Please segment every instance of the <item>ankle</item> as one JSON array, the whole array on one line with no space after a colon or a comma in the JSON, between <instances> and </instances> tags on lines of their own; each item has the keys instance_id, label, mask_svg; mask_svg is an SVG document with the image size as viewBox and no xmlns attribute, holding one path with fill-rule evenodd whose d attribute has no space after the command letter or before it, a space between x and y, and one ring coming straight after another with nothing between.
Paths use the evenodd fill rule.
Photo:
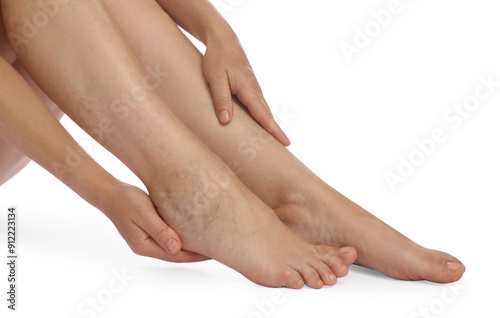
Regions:
<instances>
[{"instance_id":1,"label":"ankle","mask_svg":"<svg viewBox=\"0 0 500 318\"><path fill-rule=\"evenodd\" d=\"M276 203L272 204L272 209L290 208L305 209L309 209L314 203L313 195L311 190L302 185L297 182L293 181L283 186L277 190L274 196Z\"/></svg>"},{"instance_id":2,"label":"ankle","mask_svg":"<svg viewBox=\"0 0 500 318\"><path fill-rule=\"evenodd\" d=\"M191 162L176 163L175 168L160 173L156 176L152 177L146 185L150 196L154 203L156 199L161 202L169 201L183 210L188 209L201 209L200 205L204 202L212 202L225 193L233 182L236 177L232 174L232 171L224 166L218 167L206 166L193 161Z\"/></svg>"}]
</instances>

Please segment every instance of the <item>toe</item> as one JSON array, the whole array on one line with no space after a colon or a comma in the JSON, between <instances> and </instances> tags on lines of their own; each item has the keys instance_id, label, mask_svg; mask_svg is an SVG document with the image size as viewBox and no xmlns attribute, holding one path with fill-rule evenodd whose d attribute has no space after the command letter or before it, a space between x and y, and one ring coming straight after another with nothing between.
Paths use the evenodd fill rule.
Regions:
<instances>
[{"instance_id":1,"label":"toe","mask_svg":"<svg viewBox=\"0 0 500 318\"><path fill-rule=\"evenodd\" d=\"M323 287L324 283L320 277L318 273L314 268L307 264L303 264L301 267L296 269L300 274L304 282L308 287L316 289Z\"/></svg>"},{"instance_id":2,"label":"toe","mask_svg":"<svg viewBox=\"0 0 500 318\"><path fill-rule=\"evenodd\" d=\"M465 266L456 258L446 253L434 250L427 250L426 255L422 257L423 263L419 275L422 278L433 282L442 283L449 283L454 282L460 279L465 271Z\"/></svg>"},{"instance_id":3,"label":"toe","mask_svg":"<svg viewBox=\"0 0 500 318\"><path fill-rule=\"evenodd\" d=\"M348 271L348 266L338 257L334 256L330 254L324 254L320 256L321 261L327 265L333 272L336 277L343 277L347 275Z\"/></svg>"},{"instance_id":4,"label":"toe","mask_svg":"<svg viewBox=\"0 0 500 318\"><path fill-rule=\"evenodd\" d=\"M351 266L349 265L353 264L357 257L357 252L355 248L353 247L348 246L340 248L335 247L331 246L321 245L317 245L316 250L321 253L327 253L331 255L335 256L339 258L343 261L346 266Z\"/></svg>"},{"instance_id":5,"label":"toe","mask_svg":"<svg viewBox=\"0 0 500 318\"><path fill-rule=\"evenodd\" d=\"M343 261L346 266L349 266L354 263L357 257L357 252L355 248L347 246L348 247L343 247L339 249L339 258Z\"/></svg>"},{"instance_id":6,"label":"toe","mask_svg":"<svg viewBox=\"0 0 500 318\"><path fill-rule=\"evenodd\" d=\"M328 286L333 286L337 281L337 277L329 266L324 262L319 260L312 261L309 265L314 268L319 275L323 283Z\"/></svg>"},{"instance_id":7,"label":"toe","mask_svg":"<svg viewBox=\"0 0 500 318\"><path fill-rule=\"evenodd\" d=\"M290 268L283 273L282 278L282 282L283 280L282 286L293 289L300 289L304 286L304 282L300 274L296 271Z\"/></svg>"}]
</instances>

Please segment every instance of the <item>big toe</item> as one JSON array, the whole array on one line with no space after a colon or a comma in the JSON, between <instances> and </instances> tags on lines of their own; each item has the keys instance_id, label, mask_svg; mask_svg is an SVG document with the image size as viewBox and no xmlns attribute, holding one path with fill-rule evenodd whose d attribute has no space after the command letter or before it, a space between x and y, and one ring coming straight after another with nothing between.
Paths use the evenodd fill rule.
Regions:
<instances>
[{"instance_id":1,"label":"big toe","mask_svg":"<svg viewBox=\"0 0 500 318\"><path fill-rule=\"evenodd\" d=\"M355 248L350 246L348 246L340 248L331 246L323 245L317 245L316 248L318 252L325 253L332 255L341 259L343 263L347 266L348 266L352 265L355 261L357 257L357 252Z\"/></svg>"},{"instance_id":2,"label":"big toe","mask_svg":"<svg viewBox=\"0 0 500 318\"><path fill-rule=\"evenodd\" d=\"M282 278L282 285L289 288L294 289L299 289L303 288L304 284L304 282L300 274L296 271L292 269L288 269L283 273Z\"/></svg>"},{"instance_id":3,"label":"big toe","mask_svg":"<svg viewBox=\"0 0 500 318\"><path fill-rule=\"evenodd\" d=\"M343 247L339 249L339 258L348 266L352 265L355 261L357 257L357 252L355 248L353 247Z\"/></svg>"},{"instance_id":4,"label":"big toe","mask_svg":"<svg viewBox=\"0 0 500 318\"><path fill-rule=\"evenodd\" d=\"M425 254L422 258L422 265L418 271L421 278L438 283L449 283L454 282L460 279L466 270L465 266L456 258L444 252L433 250L426 250Z\"/></svg>"}]
</instances>

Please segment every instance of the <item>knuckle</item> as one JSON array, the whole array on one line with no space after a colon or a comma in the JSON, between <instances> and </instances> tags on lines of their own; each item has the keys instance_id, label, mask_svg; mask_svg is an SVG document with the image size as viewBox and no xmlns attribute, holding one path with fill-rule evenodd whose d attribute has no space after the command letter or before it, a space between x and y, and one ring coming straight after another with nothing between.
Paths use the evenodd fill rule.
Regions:
<instances>
[{"instance_id":1,"label":"knuckle","mask_svg":"<svg viewBox=\"0 0 500 318\"><path fill-rule=\"evenodd\" d=\"M242 69L247 72L253 74L254 72L251 66L247 64L243 66Z\"/></svg>"},{"instance_id":2,"label":"knuckle","mask_svg":"<svg viewBox=\"0 0 500 318\"><path fill-rule=\"evenodd\" d=\"M305 258L304 259L304 263L309 264L314 264L317 260L315 256L316 255L311 255L313 256L309 256Z\"/></svg>"},{"instance_id":3,"label":"knuckle","mask_svg":"<svg viewBox=\"0 0 500 318\"><path fill-rule=\"evenodd\" d=\"M250 67L252 66L247 65L243 65L238 68L238 71L239 73L244 75L247 79L251 80L255 79L255 75L254 70Z\"/></svg>"},{"instance_id":4,"label":"knuckle","mask_svg":"<svg viewBox=\"0 0 500 318\"><path fill-rule=\"evenodd\" d=\"M220 95L214 95L213 97L214 103L217 105L226 105L230 103L231 101L231 96L229 95L222 95L218 94Z\"/></svg>"},{"instance_id":5,"label":"knuckle","mask_svg":"<svg viewBox=\"0 0 500 318\"><path fill-rule=\"evenodd\" d=\"M227 75L225 71L215 70L217 71L214 71L208 72L207 77L210 82L216 82L227 81Z\"/></svg>"},{"instance_id":6,"label":"knuckle","mask_svg":"<svg viewBox=\"0 0 500 318\"><path fill-rule=\"evenodd\" d=\"M250 103L254 104L261 103L261 100L257 94L251 93L253 94L248 94L246 97L247 101Z\"/></svg>"},{"instance_id":7,"label":"knuckle","mask_svg":"<svg viewBox=\"0 0 500 318\"><path fill-rule=\"evenodd\" d=\"M253 93L247 93L242 96L246 104L249 104L245 106L249 106L254 108L254 109L259 111L259 113L264 113L263 111L265 107L262 107L262 100L257 94Z\"/></svg>"},{"instance_id":8,"label":"knuckle","mask_svg":"<svg viewBox=\"0 0 500 318\"><path fill-rule=\"evenodd\" d=\"M269 112L267 112L264 110L260 110L254 114L254 118L262 124L266 126L270 126L274 121L273 117L272 116Z\"/></svg>"},{"instance_id":9,"label":"knuckle","mask_svg":"<svg viewBox=\"0 0 500 318\"><path fill-rule=\"evenodd\" d=\"M155 229L153 235L154 239L162 246L166 246L166 244L170 238L170 229L167 227L162 226Z\"/></svg>"}]
</instances>

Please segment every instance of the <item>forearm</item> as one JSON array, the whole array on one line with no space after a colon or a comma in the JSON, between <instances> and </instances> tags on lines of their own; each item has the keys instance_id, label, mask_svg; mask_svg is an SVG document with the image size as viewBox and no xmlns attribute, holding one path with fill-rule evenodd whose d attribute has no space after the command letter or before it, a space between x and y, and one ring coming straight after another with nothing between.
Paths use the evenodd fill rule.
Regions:
<instances>
[{"instance_id":1,"label":"forearm","mask_svg":"<svg viewBox=\"0 0 500 318\"><path fill-rule=\"evenodd\" d=\"M176 23L206 45L212 41L227 40L237 40L237 37L229 25L215 7L207 0L157 0L157 3L161 5L164 10L169 14Z\"/></svg>"},{"instance_id":2,"label":"forearm","mask_svg":"<svg viewBox=\"0 0 500 318\"><path fill-rule=\"evenodd\" d=\"M117 184L117 180L104 170L91 158L85 152L63 127L31 88L13 68L1 58L0 61L0 118L0 135L5 141L15 147L67 185L89 203L101 209L105 206L104 200Z\"/></svg>"}]
</instances>

